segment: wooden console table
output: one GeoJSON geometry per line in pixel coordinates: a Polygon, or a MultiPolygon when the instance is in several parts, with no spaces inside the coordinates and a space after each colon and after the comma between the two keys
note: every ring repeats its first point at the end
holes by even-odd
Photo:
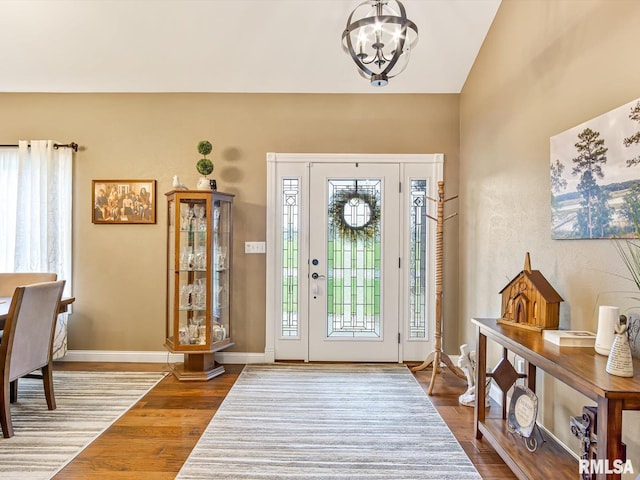
{"type": "MultiPolygon", "coordinates": [[[[506,399],[503,398],[502,418],[487,418],[485,403],[479,399],[485,399],[487,338],[503,346],[503,359],[511,351],[526,361],[526,385],[535,392],[537,368],[557,379],[596,402],[598,410],[597,421],[598,442],[597,449],[598,459],[608,459],[612,469],[613,461],[622,458],[622,410],[640,410],[640,360],[634,359],[634,378],[624,378],[607,374],[605,370],[607,357],[597,354],[592,347],[559,347],[543,340],[542,333],[496,323],[496,319],[471,319],[477,327],[477,366],[475,420],[475,437],[480,440],[483,435],[519,479],[556,478],[578,478],[579,466],[574,457],[561,446],[545,435],[545,442],[534,454],[527,451],[521,439],[515,434],[509,433],[506,427],[506,399]]],[[[599,479],[621,479],[621,474],[611,473],[607,474],[598,474],[599,479]]],[[[581,409],[576,409],[576,415],[581,415],[581,409]]],[[[569,428],[569,418],[567,418],[567,431],[569,428]]]]}

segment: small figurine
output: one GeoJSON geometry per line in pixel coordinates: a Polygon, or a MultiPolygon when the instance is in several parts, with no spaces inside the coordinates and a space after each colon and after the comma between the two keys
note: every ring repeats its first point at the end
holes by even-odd
{"type": "Polygon", "coordinates": [[[615,326],[615,336],[608,359],[606,367],[606,372],[613,375],[624,377],[633,377],[633,364],[627,331],[628,327],[627,323],[627,319],[625,315],[620,315],[619,320],[615,326]]]}
{"type": "Polygon", "coordinates": [[[187,190],[187,187],[183,184],[180,181],[178,175],[174,175],[176,176],[173,176],[173,181],[172,186],[174,190],[187,190]]]}
{"type": "MultiPolygon", "coordinates": [[[[459,396],[459,403],[464,406],[475,407],[476,385],[475,386],[476,369],[476,351],[467,351],[467,344],[463,344],[460,348],[461,355],[458,360],[458,366],[465,374],[467,378],[468,388],[463,394],[459,396]]],[[[490,407],[490,402],[488,397],[489,389],[487,388],[485,398],[485,405],[490,407]]],[[[491,379],[489,378],[487,383],[487,387],[491,379]]]]}

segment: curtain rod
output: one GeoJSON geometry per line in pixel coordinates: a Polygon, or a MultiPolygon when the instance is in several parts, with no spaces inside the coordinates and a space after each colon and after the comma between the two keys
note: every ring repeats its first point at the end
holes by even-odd
{"type": "MultiPolygon", "coordinates": [[[[73,142],[66,144],[62,144],[54,143],[54,149],[63,148],[70,148],[74,150],[74,152],[77,152],[79,147],[77,143],[73,142]]],[[[0,147],[16,147],[16,148],[20,145],[16,144],[0,144],[0,147]]],[[[28,145],[29,148],[32,145],[28,145]]]]}

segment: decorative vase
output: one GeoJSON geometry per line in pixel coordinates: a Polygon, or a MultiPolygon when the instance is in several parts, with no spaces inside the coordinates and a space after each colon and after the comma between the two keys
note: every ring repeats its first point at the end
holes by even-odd
{"type": "Polygon", "coordinates": [[[224,326],[220,324],[214,324],[212,328],[213,340],[216,342],[224,340],[226,337],[226,330],[224,326]]]}
{"type": "Polygon", "coordinates": [[[197,184],[197,190],[211,190],[211,188],[210,183],[208,178],[204,176],[201,176],[198,181],[197,184]]]}
{"type": "Polygon", "coordinates": [[[604,355],[609,355],[614,341],[615,332],[615,328],[619,318],[619,308],[614,306],[599,306],[599,312],[598,325],[595,343],[594,347],[597,353],[604,355]]]}
{"type": "Polygon", "coordinates": [[[629,341],[627,334],[627,320],[625,316],[621,314],[620,319],[615,328],[615,338],[608,359],[606,367],[606,372],[613,375],[624,377],[633,377],[633,363],[629,341]]]}

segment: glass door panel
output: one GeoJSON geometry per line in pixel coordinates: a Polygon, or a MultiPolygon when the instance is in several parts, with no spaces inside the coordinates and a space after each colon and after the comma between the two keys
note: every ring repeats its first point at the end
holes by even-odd
{"type": "Polygon", "coordinates": [[[395,165],[315,164],[311,167],[310,184],[310,234],[309,360],[360,361],[398,361],[398,348],[399,244],[398,240],[399,220],[399,167],[395,165]]]}

